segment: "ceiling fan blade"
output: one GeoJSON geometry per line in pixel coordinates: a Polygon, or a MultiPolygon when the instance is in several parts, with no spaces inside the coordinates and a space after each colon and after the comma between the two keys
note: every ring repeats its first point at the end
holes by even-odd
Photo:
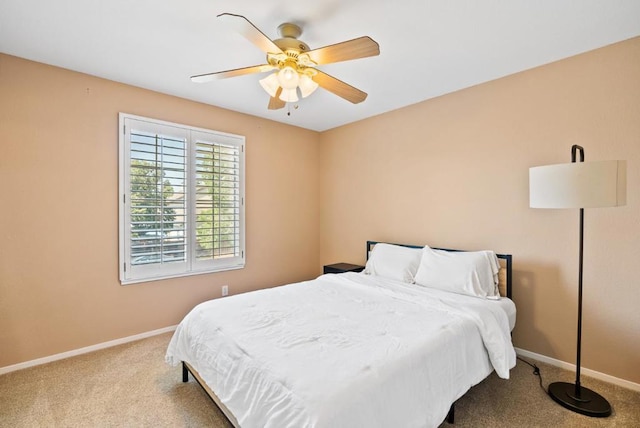
{"type": "Polygon", "coordinates": [[[306,52],[310,59],[317,64],[325,64],[379,55],[380,52],[378,43],[366,35],[362,37],[316,49],[306,52]]]}
{"type": "Polygon", "coordinates": [[[367,93],[364,92],[350,85],[323,72],[316,70],[317,74],[312,78],[317,84],[323,88],[342,98],[355,104],[362,102],[367,98],[367,93]]]}
{"type": "Polygon", "coordinates": [[[269,38],[256,27],[248,20],[244,16],[227,13],[224,13],[217,16],[217,18],[224,22],[228,27],[239,33],[264,52],[267,53],[282,53],[282,50],[269,38]]]}
{"type": "Polygon", "coordinates": [[[222,79],[244,75],[248,74],[266,72],[275,68],[267,64],[262,64],[264,65],[259,65],[248,67],[217,72],[210,73],[192,76],[191,79],[194,82],[200,83],[209,82],[218,79],[222,79]]]}
{"type": "Polygon", "coordinates": [[[271,110],[277,110],[282,108],[286,106],[286,102],[279,99],[279,97],[282,91],[282,87],[279,87],[274,97],[271,97],[268,105],[268,109],[271,110]]]}

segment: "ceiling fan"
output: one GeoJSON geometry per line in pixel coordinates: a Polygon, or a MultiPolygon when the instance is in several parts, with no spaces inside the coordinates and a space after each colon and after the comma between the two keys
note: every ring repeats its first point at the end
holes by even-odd
{"type": "Polygon", "coordinates": [[[266,54],[267,63],[253,66],[192,76],[192,82],[204,82],[255,73],[262,73],[276,70],[275,72],[260,80],[260,84],[271,97],[267,108],[275,110],[283,108],[287,102],[298,102],[298,88],[303,99],[314,92],[319,86],[340,97],[355,104],[363,101],[368,97],[366,93],[315,68],[314,66],[379,55],[379,46],[372,38],[365,36],[312,50],[298,38],[302,33],[300,26],[290,23],[283,23],[278,28],[281,38],[273,41],[269,38],[243,16],[224,13],[216,17],[242,35],[266,54]]]}

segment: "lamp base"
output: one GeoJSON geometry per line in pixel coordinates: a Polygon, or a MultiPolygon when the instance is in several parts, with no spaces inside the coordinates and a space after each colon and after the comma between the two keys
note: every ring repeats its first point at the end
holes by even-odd
{"type": "Polygon", "coordinates": [[[548,392],[552,399],[564,407],[573,411],[587,416],[596,417],[607,417],[611,415],[611,407],[607,400],[597,393],[587,388],[580,387],[579,394],[576,394],[576,385],[572,383],[562,382],[554,382],[549,385],[548,392]]]}

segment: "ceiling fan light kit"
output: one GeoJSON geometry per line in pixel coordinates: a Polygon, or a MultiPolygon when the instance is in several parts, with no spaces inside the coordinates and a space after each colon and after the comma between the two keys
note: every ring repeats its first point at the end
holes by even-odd
{"type": "Polygon", "coordinates": [[[275,71],[258,82],[271,98],[268,105],[269,109],[279,109],[284,107],[287,102],[298,102],[298,89],[303,98],[309,97],[319,86],[354,104],[364,101],[368,97],[366,93],[315,68],[314,66],[379,55],[379,46],[375,41],[366,36],[313,50],[305,43],[297,39],[302,33],[302,29],[297,25],[290,23],[283,23],[277,28],[282,38],[272,41],[243,16],[225,13],[217,16],[219,19],[266,53],[267,64],[192,76],[193,82],[205,82],[248,74],[275,71]]]}
{"type": "Polygon", "coordinates": [[[318,83],[314,82],[311,77],[307,74],[302,74],[300,77],[299,86],[300,92],[302,97],[305,98],[315,91],[319,87],[318,83]]]}
{"type": "Polygon", "coordinates": [[[275,97],[279,87],[279,83],[277,73],[273,73],[264,78],[258,81],[263,88],[271,97],[275,97]]]}
{"type": "Polygon", "coordinates": [[[280,100],[287,102],[297,102],[299,99],[297,95],[296,89],[289,89],[283,88],[279,97],[280,100]]]}
{"type": "Polygon", "coordinates": [[[285,66],[277,73],[278,77],[279,84],[285,89],[295,89],[298,85],[299,79],[299,75],[297,71],[293,67],[289,66],[285,66]]]}

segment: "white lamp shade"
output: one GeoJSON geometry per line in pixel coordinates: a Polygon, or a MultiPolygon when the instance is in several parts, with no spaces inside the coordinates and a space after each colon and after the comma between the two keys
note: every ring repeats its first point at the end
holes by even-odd
{"type": "Polygon", "coordinates": [[[271,74],[265,78],[259,80],[259,82],[263,88],[271,97],[275,97],[279,87],[278,72],[271,74]]]}
{"type": "Polygon", "coordinates": [[[280,86],[284,89],[293,89],[297,88],[300,76],[296,70],[289,66],[286,66],[278,72],[278,78],[280,86]]]}
{"type": "Polygon", "coordinates": [[[295,88],[291,89],[287,89],[283,88],[279,98],[283,101],[288,102],[297,102],[299,99],[297,95],[297,92],[295,88]]]}
{"type": "Polygon", "coordinates": [[[305,74],[301,74],[299,82],[299,86],[302,98],[305,98],[314,92],[318,87],[318,83],[314,82],[311,77],[305,74]]]}
{"type": "Polygon", "coordinates": [[[587,208],[620,206],[626,204],[626,161],[615,161],[581,162],[534,167],[529,169],[530,199],[530,208],[587,208]]]}

